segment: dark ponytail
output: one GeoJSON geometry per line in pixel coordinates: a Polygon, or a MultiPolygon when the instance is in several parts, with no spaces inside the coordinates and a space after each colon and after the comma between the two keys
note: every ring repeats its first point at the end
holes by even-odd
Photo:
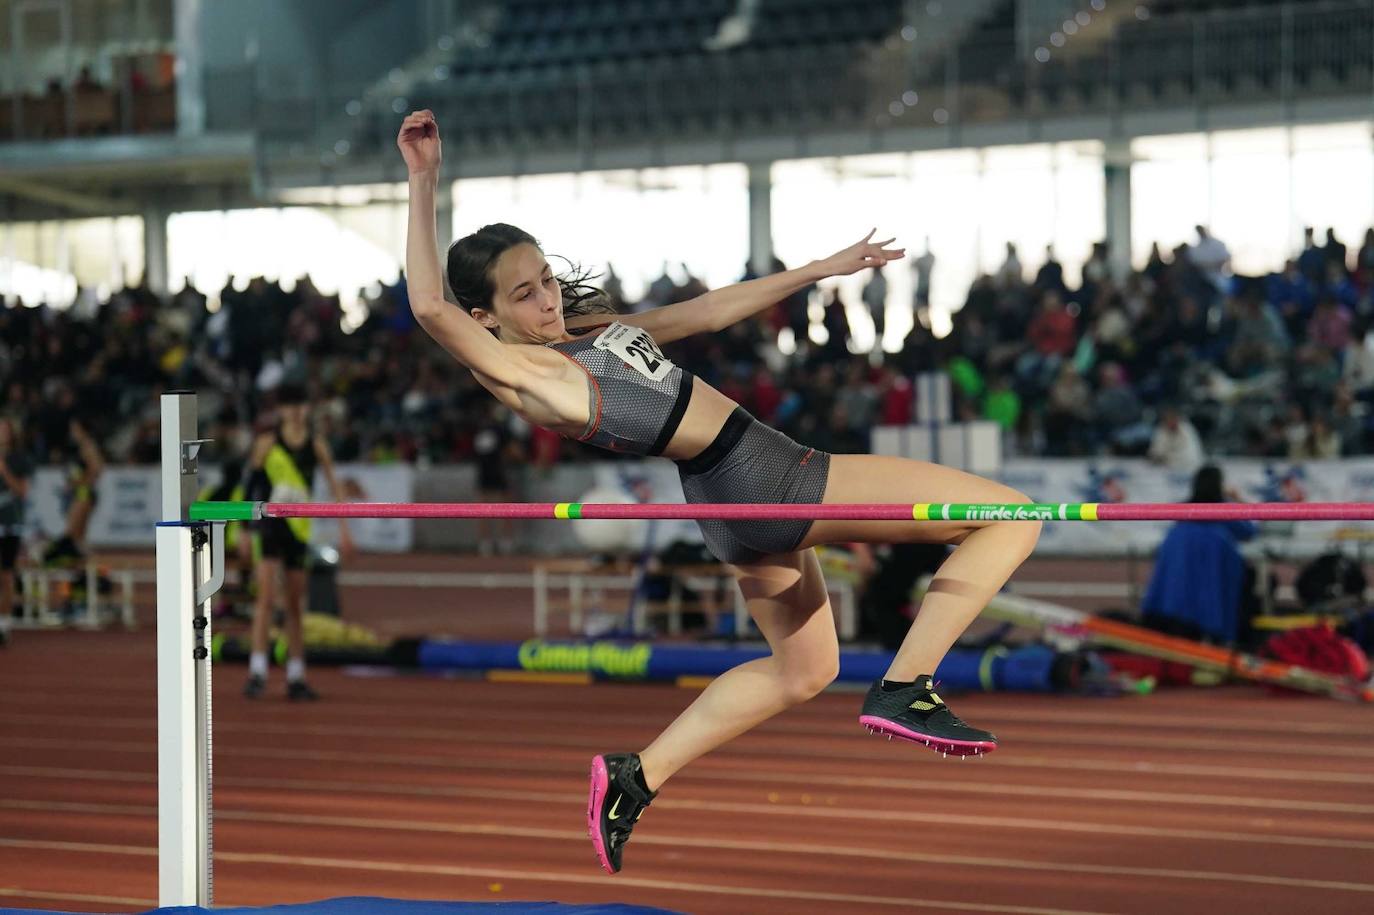
{"type": "MultiPolygon", "coordinates": [[[[470,312],[473,308],[491,309],[495,289],[492,275],[496,262],[505,251],[520,244],[540,245],[534,237],[518,227],[502,223],[488,225],[454,242],[447,251],[447,276],[449,287],[459,305],[470,312]]],[[[596,313],[615,314],[616,310],[608,295],[601,289],[587,283],[595,274],[569,262],[569,272],[555,275],[562,292],[564,317],[596,313]]]]}

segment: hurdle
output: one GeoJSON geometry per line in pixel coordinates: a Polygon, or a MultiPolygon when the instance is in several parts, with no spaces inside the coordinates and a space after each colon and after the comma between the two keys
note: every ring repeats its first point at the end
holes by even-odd
{"type": "Polygon", "coordinates": [[[161,395],[161,509],[156,531],[158,745],[158,851],[160,906],[213,906],[213,806],[210,599],[224,583],[224,523],[293,517],[336,518],[532,518],[561,519],[816,520],[1103,522],[1107,521],[1374,520],[1373,503],[1194,503],[819,504],[797,505],[704,504],[484,503],[465,504],[196,502],[199,454],[209,440],[197,438],[197,398],[195,392],[175,391],[161,395]]]}

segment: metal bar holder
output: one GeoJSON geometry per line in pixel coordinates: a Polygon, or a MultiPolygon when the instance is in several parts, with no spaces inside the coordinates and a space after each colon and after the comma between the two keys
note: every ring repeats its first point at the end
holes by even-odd
{"type": "Polygon", "coordinates": [[[197,400],[195,393],[178,391],[161,395],[161,510],[156,532],[158,715],[159,906],[209,906],[213,905],[212,740],[210,598],[222,587],[225,571],[223,522],[193,522],[188,511],[198,492],[197,470],[200,448],[210,440],[196,438],[197,400]]]}

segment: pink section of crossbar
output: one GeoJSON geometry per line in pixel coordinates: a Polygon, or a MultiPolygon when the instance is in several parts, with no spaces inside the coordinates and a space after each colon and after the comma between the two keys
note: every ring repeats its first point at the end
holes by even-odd
{"type": "MultiPolygon", "coordinates": [[[[579,505],[581,519],[851,520],[912,520],[912,506],[905,504],[813,504],[791,505],[714,504],[609,504],[587,503],[579,505]]],[[[1173,503],[1103,504],[1096,508],[1099,521],[1165,520],[1225,521],[1230,520],[1349,520],[1374,520],[1374,503],[1173,503]]],[[[263,511],[269,517],[428,518],[555,518],[555,503],[266,503],[263,511]]]]}
{"type": "Polygon", "coordinates": [[[1186,520],[1209,521],[1244,520],[1257,521],[1346,520],[1374,520],[1374,503],[1175,503],[1099,504],[1097,511],[1099,521],[1156,520],[1186,520]]]}

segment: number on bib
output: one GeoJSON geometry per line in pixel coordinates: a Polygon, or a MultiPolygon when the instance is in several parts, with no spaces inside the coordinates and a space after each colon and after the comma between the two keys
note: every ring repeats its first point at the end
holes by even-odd
{"type": "Polygon", "coordinates": [[[615,322],[603,331],[594,341],[595,347],[613,352],[642,375],[653,380],[662,380],[674,369],[674,364],[664,356],[648,333],[642,329],[615,322]]]}

